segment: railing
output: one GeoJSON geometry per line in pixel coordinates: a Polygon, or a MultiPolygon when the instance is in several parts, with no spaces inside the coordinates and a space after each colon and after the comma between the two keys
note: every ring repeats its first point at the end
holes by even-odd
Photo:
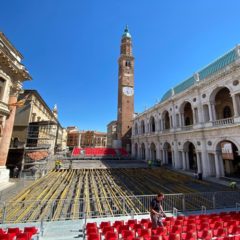
{"type": "MultiPolygon", "coordinates": [[[[140,195],[138,196],[127,196],[121,197],[115,196],[107,198],[84,198],[71,200],[67,199],[44,200],[32,201],[0,202],[0,223],[22,222],[47,221],[78,219],[119,216],[148,214],[149,212],[151,200],[156,196],[154,195],[140,195]]],[[[229,191],[227,192],[217,192],[178,194],[166,194],[163,203],[163,209],[167,212],[172,212],[174,208],[181,212],[190,211],[201,211],[203,205],[207,209],[235,208],[238,201],[239,203],[240,195],[240,191],[229,191]]]]}
{"type": "Polygon", "coordinates": [[[213,126],[218,126],[225,125],[234,124],[234,118],[227,118],[218,120],[212,122],[213,124],[213,126]]]}
{"type": "Polygon", "coordinates": [[[186,125],[188,126],[183,126],[180,128],[184,131],[188,131],[193,129],[193,125],[186,125]]]}

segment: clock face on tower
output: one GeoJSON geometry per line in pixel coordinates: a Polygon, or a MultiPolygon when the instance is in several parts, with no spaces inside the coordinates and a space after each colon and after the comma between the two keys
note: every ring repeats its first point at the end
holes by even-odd
{"type": "Polygon", "coordinates": [[[126,86],[124,87],[123,88],[123,93],[127,96],[132,96],[134,93],[134,91],[132,87],[128,87],[126,86]]]}

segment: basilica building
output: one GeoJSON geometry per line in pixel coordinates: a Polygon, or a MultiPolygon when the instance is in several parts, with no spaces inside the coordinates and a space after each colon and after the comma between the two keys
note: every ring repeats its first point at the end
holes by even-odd
{"type": "Polygon", "coordinates": [[[225,176],[240,177],[240,73],[240,46],[237,46],[195,74],[165,93],[160,102],[136,116],[133,121],[132,142],[132,154],[135,158],[139,159],[156,161],[163,165],[168,165],[173,168],[200,173],[205,177],[211,176],[219,178],[225,176]]]}

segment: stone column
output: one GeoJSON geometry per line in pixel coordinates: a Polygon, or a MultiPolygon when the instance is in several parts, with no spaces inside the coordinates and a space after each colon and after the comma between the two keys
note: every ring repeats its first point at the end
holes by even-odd
{"type": "Polygon", "coordinates": [[[183,170],[186,170],[186,160],[185,153],[186,152],[182,151],[182,156],[183,166],[183,170]]]}
{"type": "Polygon", "coordinates": [[[163,149],[163,163],[166,164],[167,162],[167,158],[166,151],[167,150],[163,149]]]}
{"type": "Polygon", "coordinates": [[[194,108],[192,108],[192,112],[193,120],[193,124],[191,125],[195,125],[196,123],[196,119],[195,112],[194,108]]]}
{"type": "Polygon", "coordinates": [[[133,158],[136,158],[135,151],[135,142],[132,142],[131,145],[131,154],[133,158]]]}
{"type": "Polygon", "coordinates": [[[211,122],[213,121],[213,117],[211,104],[208,104],[209,117],[211,122]]]}
{"type": "Polygon", "coordinates": [[[219,162],[218,154],[216,151],[214,154],[215,162],[216,176],[218,179],[221,175],[220,173],[219,162]]]}
{"type": "Polygon", "coordinates": [[[198,173],[202,173],[202,169],[201,158],[200,154],[202,154],[198,152],[196,153],[197,159],[197,167],[198,173]]]}
{"type": "Polygon", "coordinates": [[[185,125],[184,117],[184,113],[182,113],[180,114],[181,118],[181,126],[184,127],[185,125]]]}
{"type": "Polygon", "coordinates": [[[174,144],[174,156],[175,168],[180,168],[179,160],[177,146],[177,141],[175,141],[174,144]]]}
{"type": "Polygon", "coordinates": [[[186,158],[185,156],[186,162],[186,167],[188,171],[190,169],[189,164],[189,153],[187,152],[185,152],[185,154],[186,158]]]}
{"type": "Polygon", "coordinates": [[[234,117],[238,117],[239,115],[237,103],[236,96],[234,93],[231,97],[232,97],[233,107],[234,113],[234,117]]]}
{"type": "Polygon", "coordinates": [[[217,120],[216,115],[215,103],[211,102],[210,105],[211,107],[210,108],[211,110],[210,111],[212,114],[212,121],[216,121],[217,120]]]}
{"type": "Polygon", "coordinates": [[[172,164],[173,168],[176,168],[175,157],[174,151],[172,151],[172,164]]]}
{"type": "Polygon", "coordinates": [[[209,158],[207,152],[206,145],[206,141],[204,138],[201,142],[201,146],[202,158],[202,168],[203,172],[202,172],[204,177],[206,177],[210,175],[210,167],[209,158]]]}
{"type": "Polygon", "coordinates": [[[8,103],[9,105],[10,112],[8,117],[6,118],[5,123],[3,130],[2,137],[0,144],[0,182],[8,182],[9,180],[9,171],[6,167],[6,163],[9,149],[11,141],[11,139],[13,128],[15,118],[16,108],[16,104],[14,107],[14,105],[17,101],[18,92],[21,88],[21,86],[15,86],[10,89],[10,94],[8,103]]]}

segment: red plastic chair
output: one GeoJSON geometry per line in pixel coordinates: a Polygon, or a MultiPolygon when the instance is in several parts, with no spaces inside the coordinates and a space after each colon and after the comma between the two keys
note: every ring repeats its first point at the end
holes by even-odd
{"type": "Polygon", "coordinates": [[[120,226],[118,230],[118,233],[121,234],[122,234],[123,231],[129,230],[129,226],[127,225],[122,225],[124,226],[120,226]]]}
{"type": "Polygon", "coordinates": [[[119,228],[119,227],[124,225],[124,221],[122,220],[118,220],[113,223],[113,227],[118,230],[119,228]]]}
{"type": "Polygon", "coordinates": [[[226,221],[223,223],[223,227],[227,227],[226,228],[237,226],[239,224],[237,222],[233,220],[228,220],[230,221],[226,221]]]}
{"type": "Polygon", "coordinates": [[[216,221],[218,222],[211,223],[210,222],[209,227],[214,230],[219,229],[217,228],[222,228],[223,226],[223,222],[216,221]]]}
{"type": "Polygon", "coordinates": [[[187,232],[191,233],[196,232],[197,228],[196,230],[196,225],[194,224],[190,224],[185,226],[183,226],[182,231],[182,232],[186,233],[187,232]]]}
{"type": "Polygon", "coordinates": [[[201,231],[198,231],[197,234],[197,238],[200,239],[207,240],[211,240],[212,239],[212,235],[211,230],[205,230],[201,231]]]}
{"type": "Polygon", "coordinates": [[[31,238],[28,233],[20,233],[16,235],[16,240],[30,240],[31,238]]]}
{"type": "Polygon", "coordinates": [[[189,232],[185,233],[182,233],[181,236],[181,240],[197,240],[197,232],[189,232]]]}
{"type": "Polygon", "coordinates": [[[168,239],[169,240],[180,240],[181,238],[180,234],[172,233],[170,233],[168,239]]]}
{"type": "Polygon", "coordinates": [[[93,227],[89,227],[89,229],[88,227],[86,231],[87,235],[92,234],[98,234],[99,233],[97,228],[93,227]]]}
{"type": "Polygon", "coordinates": [[[110,221],[106,221],[108,222],[101,222],[100,225],[100,229],[103,229],[105,227],[110,227],[111,225],[110,221]]]}
{"type": "Polygon", "coordinates": [[[135,219],[131,219],[127,221],[127,225],[131,228],[133,228],[134,225],[137,224],[137,220],[135,219]]]}
{"type": "Polygon", "coordinates": [[[92,227],[97,228],[97,223],[95,222],[93,223],[87,223],[86,228],[86,229],[90,228],[94,228],[92,227]]]}
{"type": "Polygon", "coordinates": [[[160,236],[153,236],[152,235],[151,240],[162,240],[162,237],[160,236]]]}
{"type": "Polygon", "coordinates": [[[127,240],[131,240],[135,237],[133,231],[129,230],[123,230],[121,234],[122,238],[123,239],[127,240]]]}
{"type": "Polygon", "coordinates": [[[4,229],[0,228],[0,234],[6,234],[7,233],[4,229]]]}
{"type": "Polygon", "coordinates": [[[183,224],[183,220],[176,220],[174,223],[174,225],[178,225],[182,226],[183,224]]]}
{"type": "Polygon", "coordinates": [[[143,228],[148,228],[148,224],[151,222],[150,219],[141,219],[140,224],[141,224],[145,227],[143,228]]]}
{"type": "Polygon", "coordinates": [[[92,233],[92,234],[87,235],[87,240],[100,240],[100,236],[101,235],[97,234],[92,233]]]}
{"type": "Polygon", "coordinates": [[[202,223],[198,224],[200,225],[196,225],[196,227],[198,231],[209,230],[210,229],[209,224],[208,222],[204,222],[202,223]]]}
{"type": "Polygon", "coordinates": [[[118,240],[118,237],[116,233],[112,232],[107,232],[105,236],[105,240],[118,240]]]}
{"type": "Polygon", "coordinates": [[[108,226],[104,227],[102,229],[102,234],[105,235],[106,235],[106,233],[110,232],[114,232],[114,227],[108,226]]]}
{"type": "Polygon", "coordinates": [[[215,240],[236,240],[235,236],[228,236],[226,237],[221,238],[223,237],[218,238],[215,238],[215,240]]]}
{"type": "Polygon", "coordinates": [[[12,233],[17,235],[18,234],[23,232],[17,227],[18,228],[8,228],[8,233],[12,233]]]}
{"type": "Polygon", "coordinates": [[[0,234],[0,240],[13,240],[15,238],[15,234],[10,234],[6,233],[4,234],[0,234]]]}
{"type": "Polygon", "coordinates": [[[166,236],[168,233],[168,231],[166,227],[159,227],[155,229],[152,229],[152,235],[162,236],[166,236]]]}
{"type": "Polygon", "coordinates": [[[187,220],[188,218],[189,217],[182,216],[178,216],[177,215],[176,220],[187,220]]]}
{"type": "Polygon", "coordinates": [[[29,227],[24,227],[24,233],[32,233],[30,234],[34,235],[38,233],[38,228],[37,228],[33,226],[29,227]]]}
{"type": "Polygon", "coordinates": [[[227,230],[224,228],[220,228],[212,230],[213,236],[214,237],[225,237],[227,234],[227,230]]]}
{"type": "Polygon", "coordinates": [[[174,225],[172,228],[171,233],[177,234],[181,234],[182,232],[182,226],[178,225],[174,225]]]}
{"type": "Polygon", "coordinates": [[[144,227],[140,224],[135,224],[132,229],[133,230],[135,231],[135,234],[139,234],[140,232],[143,228],[144,227]]]}
{"type": "Polygon", "coordinates": [[[143,237],[144,239],[145,240],[150,240],[151,236],[150,230],[148,229],[141,229],[138,235],[138,237],[141,237],[139,238],[143,237]]]}
{"type": "Polygon", "coordinates": [[[228,234],[235,235],[240,235],[240,226],[234,226],[233,228],[229,228],[228,230],[228,234]]]}

